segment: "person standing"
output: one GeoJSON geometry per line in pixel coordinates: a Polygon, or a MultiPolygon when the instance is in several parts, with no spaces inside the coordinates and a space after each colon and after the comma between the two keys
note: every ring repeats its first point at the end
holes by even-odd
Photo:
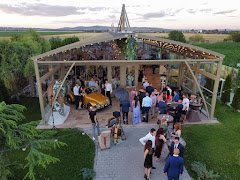
{"type": "Polygon", "coordinates": [[[190,101],[189,101],[187,93],[185,93],[184,92],[183,97],[182,106],[183,104],[182,114],[184,115],[183,122],[186,121],[186,115],[189,109],[189,105],[190,101]]]}
{"type": "Polygon", "coordinates": [[[183,173],[183,166],[184,162],[183,158],[179,156],[179,149],[176,148],[175,147],[174,152],[173,156],[169,157],[166,163],[165,162],[164,170],[164,174],[167,175],[168,179],[169,180],[179,180],[179,175],[182,175],[183,173]]]}
{"type": "Polygon", "coordinates": [[[89,109],[89,117],[92,123],[92,134],[93,138],[92,136],[93,142],[96,138],[96,130],[97,132],[98,137],[100,135],[99,124],[97,120],[96,113],[96,108],[95,108],[91,106],[89,109]]]}
{"type": "Polygon", "coordinates": [[[184,147],[179,141],[180,138],[179,137],[175,137],[173,142],[171,144],[170,149],[170,153],[169,151],[171,157],[174,153],[174,149],[177,149],[175,148],[179,149],[179,153],[178,153],[180,157],[183,157],[184,153],[184,147]]]}
{"type": "Polygon", "coordinates": [[[112,104],[111,96],[112,90],[112,86],[108,81],[107,79],[105,82],[105,87],[106,95],[109,99],[110,103],[111,106],[112,104]]]}
{"type": "Polygon", "coordinates": [[[145,117],[144,120],[144,122],[148,122],[149,111],[152,106],[152,99],[150,98],[148,93],[146,93],[146,97],[143,98],[142,106],[143,110],[143,113],[145,117]]]}
{"type": "Polygon", "coordinates": [[[145,145],[144,150],[144,174],[145,172],[144,177],[145,179],[150,180],[150,177],[151,169],[153,165],[152,159],[153,157],[153,153],[152,144],[153,144],[151,140],[148,140],[145,145]]]}
{"type": "Polygon", "coordinates": [[[79,91],[80,93],[80,87],[78,83],[76,83],[73,89],[75,104],[75,109],[77,110],[79,107],[80,96],[79,91]]]}
{"type": "Polygon", "coordinates": [[[137,96],[135,96],[134,100],[132,102],[133,113],[132,114],[132,121],[133,125],[138,124],[141,122],[141,116],[140,107],[140,103],[137,96]]]}
{"type": "Polygon", "coordinates": [[[158,102],[158,106],[159,114],[166,114],[167,112],[167,105],[165,101],[166,99],[164,95],[161,99],[160,97],[160,101],[158,102]]]}
{"type": "Polygon", "coordinates": [[[130,106],[130,103],[128,99],[121,101],[120,105],[123,116],[123,122],[124,124],[128,124],[128,114],[130,106]]]}
{"type": "MultiPolygon", "coordinates": [[[[155,142],[156,130],[153,128],[151,128],[150,132],[145,136],[139,139],[140,143],[145,146],[147,141],[150,140],[152,141],[152,150],[154,154],[155,146],[155,142]]],[[[152,169],[156,169],[153,165],[152,168],[152,169]]]]}
{"type": "Polygon", "coordinates": [[[164,135],[164,131],[163,128],[159,128],[157,131],[156,136],[155,140],[156,139],[155,143],[156,147],[154,156],[156,157],[156,160],[159,160],[161,155],[164,144],[167,141],[164,135]]]}
{"type": "Polygon", "coordinates": [[[151,117],[153,120],[154,115],[155,117],[155,112],[157,100],[157,98],[154,92],[153,91],[150,97],[152,100],[152,105],[150,110],[151,112],[151,117]]]}
{"type": "Polygon", "coordinates": [[[101,85],[101,94],[104,96],[106,96],[105,91],[105,84],[103,82],[101,85]]]}

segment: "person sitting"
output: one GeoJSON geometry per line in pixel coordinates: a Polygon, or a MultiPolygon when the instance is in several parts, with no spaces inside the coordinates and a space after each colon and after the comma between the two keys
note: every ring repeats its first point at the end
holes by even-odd
{"type": "Polygon", "coordinates": [[[166,101],[166,99],[163,95],[162,101],[161,99],[158,104],[159,114],[166,114],[167,109],[167,105],[165,101],[166,101]]]}

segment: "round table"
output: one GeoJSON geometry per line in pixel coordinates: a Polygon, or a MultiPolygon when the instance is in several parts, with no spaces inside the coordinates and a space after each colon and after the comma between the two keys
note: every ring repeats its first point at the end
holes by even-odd
{"type": "Polygon", "coordinates": [[[190,122],[197,122],[201,121],[200,109],[202,106],[202,104],[196,103],[190,103],[189,105],[190,109],[188,113],[187,114],[187,120],[190,122]]]}
{"type": "Polygon", "coordinates": [[[172,116],[168,114],[159,114],[157,118],[160,122],[162,118],[165,117],[167,121],[168,124],[173,122],[174,119],[173,116],[172,116]]]}

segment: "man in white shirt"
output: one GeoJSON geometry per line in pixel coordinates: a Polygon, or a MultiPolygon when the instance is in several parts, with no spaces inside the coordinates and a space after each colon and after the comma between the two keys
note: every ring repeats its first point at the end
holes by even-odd
{"type": "Polygon", "coordinates": [[[183,106],[182,113],[184,116],[183,122],[184,121],[186,120],[186,116],[187,112],[189,109],[189,104],[190,102],[188,98],[187,99],[188,96],[185,92],[183,95],[183,99],[182,104],[183,106]]]}
{"type": "Polygon", "coordinates": [[[110,103],[111,106],[112,104],[111,96],[112,90],[112,86],[108,81],[107,79],[105,82],[105,87],[106,95],[109,99],[110,103]]]}
{"type": "MultiPolygon", "coordinates": [[[[151,128],[150,132],[145,136],[139,139],[140,143],[145,146],[146,142],[149,140],[153,141],[152,142],[152,149],[154,153],[155,147],[155,142],[156,130],[153,128],[151,128]]],[[[154,167],[152,167],[152,169],[157,169],[154,167]]]]}
{"type": "Polygon", "coordinates": [[[144,89],[146,89],[147,86],[149,86],[149,83],[146,79],[145,82],[143,84],[144,89]]]}
{"type": "Polygon", "coordinates": [[[78,83],[76,83],[73,89],[74,96],[75,102],[75,109],[77,110],[79,106],[80,97],[79,93],[80,89],[80,87],[78,83]]]}
{"type": "Polygon", "coordinates": [[[145,117],[143,120],[143,122],[148,122],[149,111],[152,106],[152,99],[150,98],[148,93],[145,94],[147,95],[143,98],[142,105],[143,113],[145,117]]]}

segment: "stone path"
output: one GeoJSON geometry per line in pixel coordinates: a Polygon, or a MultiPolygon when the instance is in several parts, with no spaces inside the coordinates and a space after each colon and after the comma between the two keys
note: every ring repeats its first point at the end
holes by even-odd
{"type": "MultiPolygon", "coordinates": [[[[137,126],[130,125],[132,126],[123,126],[124,131],[127,137],[127,140],[116,145],[112,144],[110,149],[102,150],[97,146],[94,168],[96,172],[95,180],[139,180],[143,179],[144,172],[143,161],[144,163],[143,154],[143,147],[139,140],[139,139],[147,134],[152,127],[157,128],[157,125],[141,124],[137,126]]],[[[164,159],[168,153],[167,147],[165,147],[164,152],[160,161],[161,162],[157,162],[153,161],[153,165],[157,168],[154,170],[152,170],[152,180],[165,180],[167,179],[163,172],[163,168],[165,163],[164,159]]],[[[183,176],[179,180],[191,180],[185,168],[183,176]]],[[[84,130],[88,133],[92,131],[89,128],[84,130]]]]}

